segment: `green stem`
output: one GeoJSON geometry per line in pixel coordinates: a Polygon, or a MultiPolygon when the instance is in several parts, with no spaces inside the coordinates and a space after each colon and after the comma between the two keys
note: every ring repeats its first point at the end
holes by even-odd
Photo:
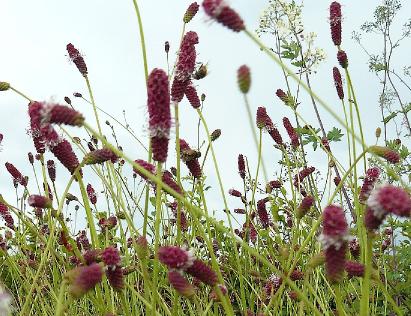
{"type": "Polygon", "coordinates": [[[146,49],[144,32],[142,20],[137,0],[133,0],[134,7],[138,22],[140,39],[141,43],[141,47],[143,58],[145,76],[145,80],[147,83],[148,77],[148,66],[146,49]]]}
{"type": "Polygon", "coordinates": [[[90,83],[89,79],[86,75],[85,78],[88,90],[90,97],[91,102],[92,104],[95,117],[99,133],[102,135],[103,135],[102,132],[97,111],[97,109],[93,94],[90,83]]]}
{"type": "MultiPolygon", "coordinates": [[[[247,114],[249,121],[250,127],[255,145],[257,151],[259,151],[259,143],[257,137],[257,133],[253,117],[247,95],[243,93],[245,105],[246,106],[247,114]]],[[[261,156],[261,160],[264,177],[266,182],[268,181],[268,176],[264,162],[262,157],[261,156]]]]}
{"type": "Polygon", "coordinates": [[[369,314],[369,308],[370,286],[370,281],[372,266],[372,248],[373,238],[369,232],[367,235],[366,251],[365,264],[365,272],[361,290],[362,298],[361,300],[360,313],[361,316],[368,316],[369,314]]]}
{"type": "Polygon", "coordinates": [[[153,268],[153,285],[152,308],[153,308],[152,312],[154,312],[156,308],[156,304],[158,292],[157,291],[158,283],[158,279],[159,261],[157,257],[160,239],[160,233],[161,215],[162,211],[161,204],[162,182],[162,163],[157,163],[157,180],[158,180],[156,188],[156,197],[155,220],[155,235],[154,254],[155,256],[153,268]]]}

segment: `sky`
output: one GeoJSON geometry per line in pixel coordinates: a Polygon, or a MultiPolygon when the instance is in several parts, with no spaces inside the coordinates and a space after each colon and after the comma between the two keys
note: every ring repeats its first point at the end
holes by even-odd
{"type": "MultiPolygon", "coordinates": [[[[85,82],[73,64],[69,62],[65,48],[67,43],[72,42],[84,55],[97,105],[123,122],[123,109],[129,125],[144,142],[147,138],[146,89],[137,20],[131,0],[114,1],[80,0],[63,1],[41,0],[37,1],[3,0],[0,18],[2,49],[0,53],[0,80],[8,82],[33,99],[63,102],[65,96],[70,96],[75,107],[85,115],[88,122],[95,123],[91,107],[86,103],[72,97],[73,92],[87,93],[85,82]]],[[[256,153],[250,132],[242,96],[237,87],[236,72],[240,65],[247,64],[252,70],[252,86],[249,97],[253,113],[260,106],[265,106],[273,121],[280,126],[283,116],[293,117],[291,111],[280,103],[274,92],[285,85],[280,69],[243,34],[237,34],[206,18],[201,10],[185,30],[197,31],[201,42],[197,46],[198,60],[209,65],[209,75],[198,83],[198,92],[206,94],[204,113],[210,129],[220,128],[223,136],[214,144],[226,193],[230,187],[242,187],[237,172],[237,157],[239,153],[246,155],[255,170],[256,153]]],[[[352,78],[355,85],[361,113],[364,119],[366,142],[375,142],[374,129],[381,125],[378,106],[379,81],[368,71],[367,58],[360,48],[351,38],[351,32],[358,29],[364,21],[372,18],[373,8],[381,2],[372,0],[360,1],[341,1],[344,15],[343,28],[343,47],[348,53],[352,78]]],[[[150,70],[156,67],[167,69],[164,41],[170,41],[170,63],[174,61],[182,28],[182,17],[191,0],[140,0],[139,4],[143,20],[150,70]]],[[[0,170],[6,161],[13,162],[23,173],[33,179],[33,173],[27,159],[27,151],[34,151],[33,144],[26,132],[28,125],[27,102],[19,96],[9,91],[0,94],[0,131],[4,136],[0,158],[0,170]]],[[[306,30],[317,33],[317,45],[325,50],[327,57],[312,78],[313,89],[342,115],[341,105],[336,95],[330,70],[336,65],[336,51],[330,39],[328,19],[329,0],[304,1],[303,13],[306,30]]],[[[261,13],[267,5],[268,0],[231,0],[231,5],[243,18],[249,30],[255,30],[261,13]]],[[[197,141],[197,115],[185,100],[180,106],[181,136],[194,146],[197,141]]],[[[117,125],[116,132],[126,153],[134,159],[146,157],[145,150],[117,125]]],[[[217,210],[223,209],[212,164],[210,159],[204,169],[212,188],[209,192],[210,205],[217,210]]],[[[279,151],[272,149],[269,137],[265,135],[265,159],[271,179],[278,170],[279,151]]],[[[7,198],[14,199],[10,176],[4,168],[0,172],[1,192],[7,198]]],[[[305,96],[300,107],[302,115],[312,126],[318,126],[312,108],[305,96]]],[[[395,58],[399,68],[408,56],[410,40],[404,42],[401,52],[395,58]]],[[[323,110],[319,109],[327,130],[339,125],[323,110]]],[[[325,170],[324,161],[318,154],[308,155],[312,165],[325,170]]],[[[58,188],[63,189],[69,173],[58,167],[58,188]]],[[[372,36],[366,42],[367,48],[377,51],[382,43],[372,36]]],[[[337,157],[344,157],[346,145],[342,143],[332,147],[337,157]]],[[[407,19],[406,12],[410,12],[411,4],[404,1],[403,10],[399,17],[400,24],[407,19]]],[[[86,182],[93,182],[95,176],[85,171],[86,182]]],[[[236,200],[229,199],[230,208],[241,207],[236,200]]],[[[70,128],[72,135],[83,135],[76,129],[70,128]]],[[[283,138],[287,138],[284,129],[280,127],[283,138]]],[[[108,118],[101,114],[102,123],[108,118]]],[[[104,126],[106,135],[111,132],[104,126]]],[[[53,158],[49,152],[46,159],[53,158]]],[[[34,179],[31,184],[34,191],[34,179]]]]}

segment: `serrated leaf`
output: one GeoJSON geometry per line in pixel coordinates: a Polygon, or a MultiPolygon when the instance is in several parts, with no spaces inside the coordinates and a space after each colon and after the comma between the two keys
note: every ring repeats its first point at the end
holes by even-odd
{"type": "Polygon", "coordinates": [[[335,127],[332,130],[327,133],[327,137],[328,141],[335,141],[333,142],[341,141],[342,136],[344,135],[341,130],[335,127]]]}

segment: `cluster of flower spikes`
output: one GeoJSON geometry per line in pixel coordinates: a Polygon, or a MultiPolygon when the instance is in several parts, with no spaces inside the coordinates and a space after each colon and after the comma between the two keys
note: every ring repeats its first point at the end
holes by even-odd
{"type": "Polygon", "coordinates": [[[167,159],[169,138],[171,123],[170,100],[168,75],[161,69],[155,68],[150,74],[148,78],[147,85],[148,89],[147,90],[148,96],[147,100],[149,117],[149,129],[153,159],[158,162],[164,163],[167,159]]]}
{"type": "Polygon", "coordinates": [[[189,170],[192,176],[197,179],[201,177],[202,172],[201,171],[201,167],[199,162],[195,155],[188,154],[192,151],[192,150],[189,145],[185,140],[180,138],[180,147],[181,157],[184,162],[189,170]]]}
{"type": "Polygon", "coordinates": [[[335,205],[328,205],[323,211],[322,220],[323,218],[323,230],[320,236],[320,240],[323,246],[325,258],[325,266],[328,279],[333,283],[337,283],[341,281],[345,270],[346,258],[346,253],[348,246],[348,241],[349,237],[348,230],[348,226],[343,209],[339,206],[335,205]]]}
{"type": "Polygon", "coordinates": [[[190,297],[196,293],[194,287],[183,274],[186,273],[205,284],[215,287],[218,283],[217,274],[213,271],[211,267],[201,260],[196,258],[192,252],[177,246],[165,246],[158,249],[158,260],[168,267],[168,279],[171,285],[183,296],[190,297]]]}
{"type": "Polygon", "coordinates": [[[25,187],[26,187],[28,182],[26,177],[24,177],[18,169],[12,164],[8,162],[6,162],[5,165],[7,170],[16,182],[25,187]]]}
{"type": "Polygon", "coordinates": [[[67,272],[65,277],[69,284],[68,291],[74,298],[78,299],[91,290],[99,283],[102,281],[103,274],[105,274],[109,283],[115,291],[121,291],[124,287],[124,275],[120,255],[118,249],[112,246],[109,246],[103,250],[87,248],[83,253],[84,265],[78,260],[71,260],[80,265],[67,272]]]}
{"type": "Polygon", "coordinates": [[[378,229],[387,215],[391,214],[403,217],[411,217],[411,199],[409,193],[402,188],[387,184],[383,184],[381,185],[377,185],[371,192],[368,198],[364,219],[366,228],[371,231],[378,229]]]}
{"type": "Polygon", "coordinates": [[[245,26],[244,22],[237,12],[234,11],[230,6],[226,4],[224,0],[204,0],[202,4],[204,10],[207,15],[212,19],[222,24],[235,32],[239,32],[245,30],[245,26]]]}
{"type": "Polygon", "coordinates": [[[15,231],[14,220],[9,211],[8,207],[4,204],[0,202],[0,215],[3,219],[5,222],[5,226],[15,231]]]}
{"type": "Polygon", "coordinates": [[[43,147],[46,145],[59,161],[73,174],[79,166],[79,161],[72,148],[70,143],[66,140],[60,137],[54,129],[52,124],[62,124],[76,126],[81,126],[84,121],[84,117],[78,112],[66,106],[52,103],[40,102],[30,102],[28,111],[30,118],[32,133],[34,144],[38,153],[44,153],[43,147]]]}
{"type": "Polygon", "coordinates": [[[196,62],[196,58],[197,54],[196,52],[195,45],[199,43],[198,36],[196,32],[190,31],[185,34],[180,47],[177,64],[176,65],[176,71],[174,79],[172,84],[171,91],[171,98],[174,103],[179,103],[183,98],[185,94],[190,103],[194,108],[198,108],[200,105],[199,99],[194,87],[191,81],[191,77],[194,71],[196,62]]]}

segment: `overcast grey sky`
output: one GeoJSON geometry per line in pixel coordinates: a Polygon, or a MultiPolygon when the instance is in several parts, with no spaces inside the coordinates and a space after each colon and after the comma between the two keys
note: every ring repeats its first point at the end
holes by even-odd
{"type": "MultiPolygon", "coordinates": [[[[7,81],[34,99],[63,102],[64,96],[71,96],[75,107],[85,114],[89,122],[95,122],[90,106],[73,98],[72,93],[77,91],[87,95],[85,83],[75,66],[69,63],[65,49],[67,43],[71,42],[84,54],[97,104],[117,118],[122,120],[122,110],[126,110],[128,122],[137,134],[144,138],[146,122],[146,95],[137,21],[131,0],[104,1],[90,0],[53,1],[49,0],[28,1],[18,0],[1,0],[0,20],[2,48],[0,54],[0,80],[7,81]]],[[[236,69],[243,64],[248,64],[252,70],[252,88],[249,95],[254,113],[258,106],[264,105],[276,123],[280,123],[283,116],[292,116],[290,110],[281,105],[275,96],[276,89],[285,87],[280,69],[242,34],[236,34],[215,23],[210,23],[202,11],[186,28],[198,32],[201,43],[197,46],[198,60],[209,63],[210,75],[198,83],[198,91],[207,95],[204,112],[211,130],[221,127],[223,136],[215,144],[226,189],[240,185],[237,174],[236,160],[239,153],[247,155],[254,164],[256,156],[241,95],[236,84],[236,69]]],[[[349,55],[350,66],[366,128],[366,139],[370,142],[374,141],[374,130],[379,124],[378,96],[379,86],[373,75],[369,73],[365,55],[351,38],[351,31],[357,30],[364,21],[371,18],[374,8],[380,1],[369,0],[361,1],[341,1],[344,13],[343,32],[343,46],[349,55]]],[[[12,162],[25,174],[33,178],[31,169],[27,162],[27,152],[35,150],[26,132],[28,121],[25,100],[10,92],[0,94],[0,133],[4,134],[3,149],[0,155],[0,165],[1,193],[10,197],[10,177],[3,166],[6,161],[12,162]]],[[[171,45],[171,60],[174,60],[182,25],[182,15],[191,1],[181,0],[140,0],[147,45],[149,68],[159,67],[166,68],[164,41],[168,40],[171,45]]],[[[306,30],[318,33],[317,45],[325,50],[328,56],[312,80],[313,88],[342,114],[332,81],[331,70],[336,63],[335,58],[336,51],[330,39],[328,17],[329,0],[309,0],[305,2],[304,19],[306,30]]],[[[232,0],[231,4],[244,19],[249,30],[257,27],[260,14],[267,5],[267,0],[232,0]]],[[[185,101],[180,106],[182,135],[189,143],[196,144],[196,112],[185,101]]],[[[123,147],[132,158],[145,158],[146,154],[128,135],[117,128],[123,147]]],[[[265,161],[271,166],[270,175],[274,174],[279,153],[267,147],[265,161]]],[[[317,126],[310,102],[301,104],[300,109],[304,116],[313,126],[317,126]]],[[[211,161],[205,167],[215,193],[218,193],[211,161]]],[[[321,109],[327,130],[331,129],[336,123],[321,109]]],[[[403,54],[395,57],[400,61],[408,56],[410,44],[407,40],[402,48],[403,54]]],[[[404,7],[399,19],[404,22],[411,7],[408,1],[404,1],[404,7]]],[[[59,169],[59,186],[63,186],[67,175],[65,170],[59,169]]],[[[344,155],[345,143],[332,147],[338,155],[344,155]]],[[[219,195],[211,193],[214,200],[213,206],[223,208],[219,195]]],[[[309,164],[315,165],[323,161],[314,154],[309,164]]],[[[367,47],[377,49],[380,43],[370,40],[367,47]]],[[[86,180],[90,179],[90,172],[85,172],[86,180]]],[[[282,137],[287,138],[285,132],[281,127],[282,137]]],[[[70,129],[75,136],[78,130],[70,129]]],[[[30,182],[34,191],[34,179],[30,182]]],[[[271,143],[267,136],[266,143],[271,143]]]]}

